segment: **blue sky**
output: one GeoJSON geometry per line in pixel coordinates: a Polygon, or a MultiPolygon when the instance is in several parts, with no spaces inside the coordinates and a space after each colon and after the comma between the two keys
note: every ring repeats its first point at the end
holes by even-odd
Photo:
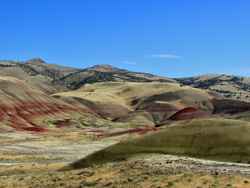
{"type": "Polygon", "coordinates": [[[250,76],[250,1],[244,0],[211,0],[207,1],[195,0],[176,0],[172,1],[168,0],[52,0],[2,0],[0,7],[0,59],[24,60],[35,57],[40,57],[49,62],[83,68],[89,66],[97,64],[109,64],[136,71],[143,71],[171,77],[178,77],[196,75],[207,73],[223,73],[250,76]]]}

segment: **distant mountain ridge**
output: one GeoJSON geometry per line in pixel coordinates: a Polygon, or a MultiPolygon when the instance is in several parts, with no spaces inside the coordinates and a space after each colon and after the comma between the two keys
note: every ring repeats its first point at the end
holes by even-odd
{"type": "Polygon", "coordinates": [[[182,85],[186,85],[197,88],[208,90],[223,97],[230,99],[242,100],[245,101],[250,102],[250,78],[223,74],[212,74],[190,77],[174,79],[155,75],[149,73],[135,72],[115,67],[111,65],[105,64],[96,65],[88,68],[73,68],[54,64],[50,64],[40,58],[34,58],[29,60],[20,62],[4,60],[0,62],[0,76],[10,76],[25,80],[34,86],[50,94],[62,91],[73,90],[77,89],[85,85],[100,82],[106,82],[110,81],[115,82],[162,82],[179,83],[182,85]]]}
{"type": "Polygon", "coordinates": [[[83,69],[73,73],[67,75],[59,79],[58,83],[63,84],[67,87],[71,89],[77,89],[86,84],[89,84],[99,82],[103,82],[110,81],[114,82],[118,81],[118,82],[122,81],[137,82],[155,82],[153,81],[162,82],[177,82],[174,80],[169,78],[157,76],[152,74],[146,73],[128,71],[128,70],[117,68],[110,65],[95,65],[95,66],[88,68],[83,69]]]}
{"type": "Polygon", "coordinates": [[[123,69],[118,68],[107,64],[102,65],[97,65],[87,68],[82,69],[69,67],[46,63],[43,59],[39,58],[35,58],[27,61],[22,62],[10,61],[0,61],[0,66],[2,69],[0,72],[0,76],[11,76],[19,78],[24,76],[24,74],[30,77],[39,76],[45,79],[50,80],[50,84],[61,87],[70,89],[76,89],[86,84],[98,82],[113,81],[121,81],[144,82],[150,82],[154,81],[167,82],[175,82],[175,80],[164,77],[162,77],[147,73],[134,72],[123,69]]]}
{"type": "Polygon", "coordinates": [[[80,69],[63,66],[53,64],[49,64],[44,61],[43,59],[39,58],[35,58],[22,62],[13,61],[9,61],[3,60],[5,61],[0,61],[0,67],[7,67],[18,68],[29,74],[34,75],[38,75],[38,74],[49,77],[50,78],[54,80],[58,79],[70,73],[78,71],[80,69]]]}

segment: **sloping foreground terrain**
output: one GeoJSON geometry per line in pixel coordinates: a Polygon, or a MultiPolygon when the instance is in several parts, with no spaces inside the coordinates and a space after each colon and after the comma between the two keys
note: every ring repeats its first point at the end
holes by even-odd
{"type": "Polygon", "coordinates": [[[97,188],[110,187],[108,188],[121,187],[128,188],[133,187],[146,188],[157,187],[172,187],[181,188],[186,187],[190,188],[197,187],[203,187],[207,188],[212,187],[249,187],[250,177],[249,179],[250,170],[250,166],[246,164],[225,163],[205,160],[199,160],[194,158],[180,157],[162,154],[142,154],[133,156],[124,161],[119,161],[102,164],[87,168],[67,171],[58,171],[64,166],[76,159],[107,147],[111,144],[116,144],[116,140],[107,140],[91,141],[91,135],[90,137],[79,132],[57,132],[52,134],[26,135],[22,134],[18,136],[13,134],[6,135],[1,135],[1,146],[0,181],[0,187],[5,188],[12,188],[16,187],[23,188],[29,187],[36,188],[57,188],[62,187],[69,188],[90,187],[97,188]]]}
{"type": "Polygon", "coordinates": [[[85,158],[72,164],[68,168],[82,168],[91,166],[97,164],[118,160],[123,160],[134,155],[137,155],[141,153],[153,153],[172,154],[182,156],[188,156],[235,162],[242,162],[246,163],[250,162],[250,150],[249,146],[250,142],[250,125],[248,122],[222,119],[204,119],[202,120],[194,120],[182,122],[165,127],[157,132],[116,144],[105,149],[88,156],[85,158]]]}
{"type": "MultiPolygon", "coordinates": [[[[1,143],[0,154],[1,159],[0,166],[0,188],[12,188],[16,187],[23,188],[57,188],[61,187],[68,188],[77,188],[84,187],[101,188],[105,187],[112,188],[120,187],[129,188],[134,187],[145,188],[162,188],[169,187],[181,188],[185,187],[189,188],[200,187],[209,188],[213,187],[224,188],[229,187],[248,188],[250,184],[250,165],[237,163],[219,162],[173,155],[169,155],[164,153],[170,153],[167,146],[176,151],[205,151],[208,143],[208,145],[217,144],[219,148],[214,145],[210,148],[211,153],[214,147],[214,152],[218,153],[222,152],[221,144],[225,145],[225,150],[231,153],[235,153],[237,148],[244,147],[237,144],[248,144],[249,137],[234,137],[230,138],[229,133],[239,134],[237,126],[238,125],[247,132],[249,124],[245,122],[226,120],[222,119],[218,121],[209,119],[203,124],[201,120],[197,120],[180,122],[172,127],[163,128],[159,132],[151,133],[144,136],[140,135],[128,135],[124,137],[97,139],[91,134],[87,134],[78,130],[73,130],[69,129],[65,131],[62,129],[55,131],[36,134],[30,134],[18,132],[5,134],[1,134],[0,139],[1,143]],[[215,129],[221,125],[223,127],[229,126],[226,130],[227,137],[217,140],[218,135],[213,135],[215,129]],[[217,124],[208,129],[199,125],[209,126],[211,122],[217,124]],[[177,143],[182,145],[176,145],[176,143],[166,143],[166,141],[175,141],[174,135],[177,139],[177,143]],[[86,158],[75,163],[72,162],[87,155],[86,158]],[[197,135],[197,140],[192,144],[191,139],[197,135]],[[186,143],[184,138],[179,136],[187,136],[188,142],[186,143]],[[170,134],[170,129],[174,129],[174,134],[170,134]],[[203,130],[208,130],[207,137],[203,130]],[[61,171],[66,166],[68,171],[61,171]],[[197,147],[198,142],[203,147],[197,147]],[[202,139],[199,133],[204,134],[202,139]],[[231,141],[237,142],[231,145],[231,141]],[[157,150],[151,147],[157,147],[157,150]],[[123,152],[124,156],[120,157],[123,152]],[[190,128],[190,132],[186,126],[190,128]]],[[[223,136],[220,129],[219,133],[223,136]]]]}

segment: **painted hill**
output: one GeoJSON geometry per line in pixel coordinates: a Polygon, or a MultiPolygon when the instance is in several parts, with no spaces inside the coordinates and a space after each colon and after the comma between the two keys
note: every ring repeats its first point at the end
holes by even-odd
{"type": "Polygon", "coordinates": [[[85,115],[90,116],[94,115],[87,107],[73,105],[54,98],[20,80],[13,77],[0,77],[0,119],[1,131],[8,131],[15,130],[24,131],[22,130],[31,131],[45,131],[49,125],[49,121],[61,120],[70,120],[85,115]]]}
{"type": "Polygon", "coordinates": [[[84,86],[77,90],[55,94],[52,96],[59,98],[75,98],[81,99],[84,104],[101,116],[116,122],[129,122],[135,126],[142,125],[155,125],[167,121],[170,117],[178,111],[191,106],[197,109],[211,114],[214,108],[212,101],[213,97],[204,91],[186,86],[182,88],[179,84],[173,83],[151,82],[139,83],[141,82],[99,82],[101,83],[89,84],[84,86]]]}
{"type": "MultiPolygon", "coordinates": [[[[53,96],[62,100],[68,100],[73,99],[77,100],[103,118],[111,121],[129,124],[133,127],[144,126],[162,126],[170,121],[200,118],[215,116],[223,116],[230,117],[234,115],[243,113],[250,111],[250,103],[236,100],[218,98],[205,90],[194,88],[187,86],[182,86],[176,83],[154,82],[101,82],[99,83],[87,84],[76,90],[54,94],[53,96]]],[[[245,117],[243,114],[240,117],[245,117]]]]}

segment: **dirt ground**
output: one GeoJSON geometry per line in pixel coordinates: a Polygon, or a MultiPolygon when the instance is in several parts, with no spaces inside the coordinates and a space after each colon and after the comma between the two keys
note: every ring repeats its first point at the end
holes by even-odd
{"type": "Polygon", "coordinates": [[[91,153],[106,147],[119,141],[121,138],[115,137],[102,139],[98,139],[92,134],[84,132],[72,130],[65,131],[61,130],[48,133],[36,134],[30,134],[22,132],[16,133],[1,133],[0,138],[0,188],[52,188],[61,187],[72,188],[95,187],[100,188],[104,187],[117,188],[121,187],[128,188],[140,187],[145,188],[162,188],[166,187],[187,188],[231,188],[250,188],[250,165],[246,164],[240,164],[217,162],[190,158],[159,154],[141,154],[133,157],[125,161],[108,163],[84,169],[69,171],[59,171],[62,167],[91,153]]]}

